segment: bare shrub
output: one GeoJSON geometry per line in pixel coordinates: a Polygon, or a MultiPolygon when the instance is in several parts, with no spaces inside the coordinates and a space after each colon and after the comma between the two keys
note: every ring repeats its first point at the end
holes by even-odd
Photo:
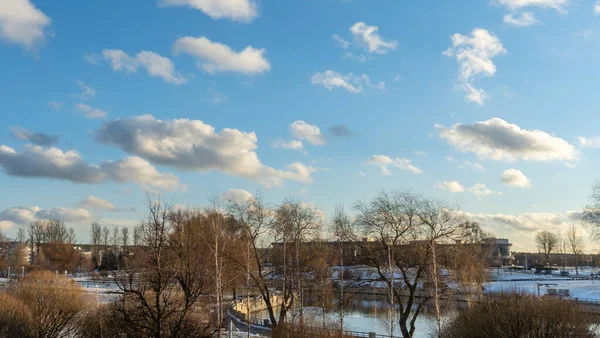
{"type": "Polygon", "coordinates": [[[81,313],[86,309],[87,303],[85,293],[79,285],[72,281],[49,272],[45,271],[36,271],[26,276],[12,292],[16,298],[25,304],[33,321],[33,328],[34,336],[40,338],[45,338],[62,337],[71,335],[77,331],[77,322],[81,313]]]}
{"type": "Polygon", "coordinates": [[[594,324],[591,317],[580,310],[583,310],[575,303],[570,301],[545,297],[541,298],[532,295],[516,294],[505,294],[497,297],[489,298],[481,302],[473,304],[470,308],[459,314],[454,320],[444,327],[440,338],[450,338],[509,337],[533,337],[588,338],[596,337],[594,330],[594,324]]]}
{"type": "Polygon", "coordinates": [[[24,338],[33,337],[33,320],[29,309],[22,301],[7,293],[0,293],[0,337],[22,337],[24,338]]]}

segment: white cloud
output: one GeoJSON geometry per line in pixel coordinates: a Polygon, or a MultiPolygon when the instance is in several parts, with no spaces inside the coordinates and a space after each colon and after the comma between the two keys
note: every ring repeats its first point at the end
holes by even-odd
{"type": "Polygon", "coordinates": [[[531,181],[519,170],[512,168],[503,172],[501,176],[501,180],[503,181],[506,186],[523,187],[531,187],[531,181]]]}
{"type": "Polygon", "coordinates": [[[463,186],[457,181],[445,181],[443,182],[438,182],[435,186],[435,187],[443,190],[447,190],[455,193],[462,192],[466,191],[465,190],[464,186],[463,186]]]}
{"type": "Polygon", "coordinates": [[[574,146],[563,139],[540,130],[531,130],[521,129],[518,125],[510,124],[499,118],[493,118],[486,121],[477,122],[471,125],[457,123],[450,127],[439,125],[435,126],[441,138],[445,139],[451,146],[464,153],[469,152],[474,153],[481,159],[512,161],[519,159],[538,161],[550,161],[554,160],[569,161],[576,161],[579,157],[579,153],[574,146]]]}
{"type": "Polygon", "coordinates": [[[105,118],[107,117],[107,113],[98,108],[94,108],[88,105],[81,103],[79,103],[75,105],[75,110],[84,114],[85,117],[89,119],[96,119],[105,118]]]}
{"type": "Polygon", "coordinates": [[[35,218],[38,219],[46,220],[50,219],[63,221],[69,223],[82,223],[89,222],[93,218],[89,211],[81,208],[71,209],[60,207],[56,208],[46,209],[39,210],[35,215],[35,218]]]}
{"type": "Polygon", "coordinates": [[[520,27],[524,27],[539,23],[532,12],[526,12],[522,13],[510,13],[504,16],[503,19],[504,23],[514,26],[520,27]]]}
{"type": "Polygon", "coordinates": [[[160,188],[167,190],[185,190],[188,188],[180,184],[178,176],[168,173],[161,173],[147,161],[137,156],[131,156],[115,162],[110,161],[102,163],[102,168],[105,173],[115,181],[120,183],[129,182],[135,182],[143,186],[149,187],[160,188]]]}
{"type": "Polygon", "coordinates": [[[50,101],[49,103],[48,101],[48,106],[57,111],[61,109],[63,105],[63,103],[58,101],[50,101]]]}
{"type": "Polygon", "coordinates": [[[343,54],[343,58],[346,59],[350,59],[363,63],[367,61],[367,57],[362,54],[356,54],[351,52],[347,52],[343,54]]]}
{"type": "Polygon", "coordinates": [[[317,72],[311,77],[311,82],[314,86],[319,84],[330,90],[339,87],[343,88],[352,93],[357,93],[361,92],[362,88],[360,85],[355,85],[351,82],[355,82],[351,73],[345,76],[331,70],[327,70],[323,73],[317,72]]]}
{"type": "Polygon", "coordinates": [[[25,226],[34,221],[39,220],[44,220],[53,219],[63,221],[69,223],[87,223],[93,219],[93,215],[87,210],[80,208],[71,209],[59,207],[59,208],[42,209],[37,206],[22,206],[18,207],[13,207],[0,211],[0,228],[9,228],[15,225],[20,225],[25,226]]]}
{"type": "Polygon", "coordinates": [[[301,120],[297,120],[292,123],[289,128],[293,136],[298,139],[306,141],[314,145],[322,145],[326,144],[325,138],[322,134],[318,126],[309,124],[301,120]]]}
{"type": "Polygon", "coordinates": [[[50,135],[43,133],[36,133],[20,127],[12,126],[9,129],[14,137],[20,140],[27,141],[37,145],[45,146],[49,146],[58,143],[60,136],[54,135],[50,135]]]}
{"type": "Polygon", "coordinates": [[[452,46],[442,53],[450,57],[455,57],[459,65],[459,80],[462,84],[458,87],[467,93],[466,100],[483,105],[486,96],[484,90],[473,87],[473,81],[477,78],[483,76],[494,76],[496,72],[496,67],[492,60],[495,56],[506,53],[506,51],[498,38],[493,34],[484,29],[476,28],[468,36],[456,33],[451,36],[452,46]]]}
{"type": "Polygon", "coordinates": [[[369,53],[373,53],[382,54],[386,53],[390,50],[396,49],[398,44],[396,41],[387,41],[382,38],[378,33],[378,26],[370,26],[362,22],[356,22],[350,29],[354,40],[358,45],[367,49],[369,53]]]}
{"type": "Polygon", "coordinates": [[[598,15],[600,15],[600,1],[596,1],[596,3],[594,5],[594,13],[598,15]]]}
{"type": "Polygon", "coordinates": [[[300,151],[304,151],[304,147],[302,142],[297,140],[292,140],[288,142],[286,142],[282,140],[275,140],[272,145],[273,145],[273,148],[280,149],[286,149],[300,151]]]}
{"type": "Polygon", "coordinates": [[[202,37],[196,38],[187,36],[177,39],[173,46],[173,52],[177,55],[183,53],[191,55],[198,59],[198,65],[205,71],[209,73],[224,72],[233,72],[251,75],[264,73],[270,70],[271,66],[265,56],[266,52],[265,48],[259,49],[248,46],[240,52],[233,51],[228,45],[210,41],[207,37],[202,37]]]}
{"type": "MultiPolygon", "coordinates": [[[[177,85],[186,83],[185,79],[179,72],[175,71],[175,65],[171,60],[156,53],[149,51],[142,51],[132,57],[122,50],[104,49],[102,52],[102,56],[105,61],[109,62],[113,70],[126,73],[136,73],[139,68],[143,67],[150,76],[162,78],[165,82],[177,85]]],[[[95,59],[89,56],[84,57],[89,61],[95,59]]]]}
{"type": "Polygon", "coordinates": [[[287,166],[285,170],[280,170],[269,167],[261,163],[256,152],[258,138],[254,132],[243,132],[239,130],[226,128],[220,132],[216,132],[214,127],[206,124],[199,120],[179,119],[171,120],[158,120],[149,115],[123,118],[107,122],[98,130],[94,132],[94,137],[100,142],[116,146],[128,153],[139,156],[153,163],[169,166],[184,170],[206,172],[217,170],[228,174],[254,180],[267,186],[280,185],[286,180],[293,180],[305,183],[312,182],[311,174],[319,170],[299,163],[293,163],[287,166]]]}
{"type": "Polygon", "coordinates": [[[30,50],[34,50],[45,42],[46,35],[45,31],[51,24],[50,18],[37,8],[28,0],[2,0],[0,3],[0,38],[9,42],[21,45],[26,49],[30,50]]]}
{"type": "Polygon", "coordinates": [[[336,44],[337,45],[344,49],[348,49],[350,47],[351,43],[351,42],[344,39],[337,34],[334,34],[332,37],[336,44]]]}
{"type": "Polygon", "coordinates": [[[229,189],[229,190],[221,195],[222,200],[232,200],[238,202],[244,202],[254,198],[253,194],[245,190],[241,189],[229,189]]]}
{"type": "Polygon", "coordinates": [[[96,89],[92,87],[81,81],[77,81],[76,83],[83,91],[83,92],[79,94],[74,94],[70,96],[81,100],[85,100],[90,99],[95,97],[96,93],[96,89]]]}
{"type": "Polygon", "coordinates": [[[374,155],[369,159],[367,160],[366,164],[372,165],[380,167],[383,175],[391,175],[390,167],[394,167],[405,171],[409,171],[415,174],[421,174],[422,170],[412,164],[412,160],[408,159],[401,158],[397,158],[393,159],[387,156],[383,155],[374,155]]]}
{"type": "Polygon", "coordinates": [[[469,168],[475,171],[485,171],[485,167],[479,163],[467,161],[464,161],[464,166],[460,168],[469,168]]]}
{"type": "Polygon", "coordinates": [[[577,139],[580,145],[580,146],[584,147],[593,148],[600,148],[600,136],[596,136],[594,137],[578,137],[577,139]]]}
{"type": "Polygon", "coordinates": [[[113,211],[117,209],[113,204],[106,200],[93,195],[89,195],[81,201],[79,203],[80,206],[86,209],[105,211],[113,211]]]}
{"type": "Polygon", "coordinates": [[[214,19],[219,19],[223,18],[230,19],[234,21],[245,22],[249,22],[258,16],[257,6],[255,0],[159,0],[159,6],[187,6],[199,10],[214,19]]]}
{"type": "Polygon", "coordinates": [[[44,148],[40,146],[28,146],[20,153],[9,147],[0,144],[0,166],[7,175],[21,177],[57,179],[80,183],[96,184],[111,180],[119,183],[126,182],[136,182],[142,185],[160,188],[171,189],[179,189],[178,178],[171,174],[161,174],[145,160],[133,157],[126,158],[117,162],[107,161],[103,162],[99,165],[89,165],[77,151],[64,151],[55,147],[44,148]]]}
{"type": "Polygon", "coordinates": [[[429,153],[422,150],[418,150],[414,151],[414,154],[421,157],[426,157],[430,154],[429,153]]]}
{"type": "Polygon", "coordinates": [[[500,194],[486,187],[486,185],[482,183],[477,183],[473,185],[473,186],[469,188],[469,192],[470,192],[475,196],[480,197],[487,196],[493,194],[500,194]]]}
{"type": "Polygon", "coordinates": [[[447,156],[445,157],[446,161],[451,162],[452,162],[456,161],[454,157],[450,156],[447,156]]]}
{"type": "Polygon", "coordinates": [[[376,84],[373,84],[368,76],[364,74],[357,76],[351,73],[343,75],[331,70],[326,70],[324,73],[318,72],[313,75],[310,82],[314,85],[323,85],[326,89],[331,90],[337,87],[342,88],[352,93],[360,93],[362,90],[362,85],[364,84],[381,92],[385,92],[385,82],[380,82],[376,84]]]}
{"type": "Polygon", "coordinates": [[[498,4],[503,5],[512,10],[520,9],[527,7],[534,7],[549,8],[554,9],[562,13],[566,12],[565,7],[570,4],[571,0],[496,0],[498,4]]]}
{"type": "Polygon", "coordinates": [[[31,222],[35,221],[35,216],[38,211],[40,211],[40,208],[36,206],[22,206],[20,207],[15,207],[6,209],[0,212],[0,221],[10,222],[15,224],[26,225],[31,222]]]}

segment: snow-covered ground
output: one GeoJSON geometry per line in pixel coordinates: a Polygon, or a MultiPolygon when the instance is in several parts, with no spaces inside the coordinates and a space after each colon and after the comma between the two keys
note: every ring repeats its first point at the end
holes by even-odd
{"type": "Polygon", "coordinates": [[[583,301],[600,302],[600,281],[597,277],[591,278],[591,274],[597,274],[598,268],[584,268],[579,271],[579,276],[575,275],[574,269],[569,277],[561,276],[559,271],[553,271],[552,275],[537,274],[533,274],[529,271],[508,271],[500,270],[500,274],[496,269],[490,274],[495,281],[489,282],[484,285],[485,291],[491,293],[517,291],[537,294],[539,284],[540,296],[546,295],[548,289],[564,289],[568,290],[571,298],[583,301]]]}

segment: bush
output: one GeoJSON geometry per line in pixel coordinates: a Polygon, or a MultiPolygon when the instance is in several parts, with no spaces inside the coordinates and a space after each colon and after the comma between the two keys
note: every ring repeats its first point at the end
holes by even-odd
{"type": "Polygon", "coordinates": [[[544,337],[553,338],[590,338],[595,337],[593,320],[589,315],[581,311],[581,307],[571,301],[545,297],[541,298],[533,296],[520,294],[507,294],[497,297],[489,298],[481,302],[473,304],[470,308],[462,312],[442,330],[441,338],[473,338],[486,337],[493,338],[497,337],[532,338],[544,337]]]}
{"type": "Polygon", "coordinates": [[[34,325],[29,308],[21,301],[10,294],[4,293],[0,293],[0,337],[25,337],[23,338],[33,337],[34,325]]]}
{"type": "Polygon", "coordinates": [[[8,293],[1,294],[0,303],[0,337],[24,337],[55,338],[75,335],[78,329],[81,315],[87,307],[86,295],[82,288],[74,282],[63,277],[58,277],[53,273],[45,271],[36,271],[28,275],[16,286],[10,289],[8,293]]]}

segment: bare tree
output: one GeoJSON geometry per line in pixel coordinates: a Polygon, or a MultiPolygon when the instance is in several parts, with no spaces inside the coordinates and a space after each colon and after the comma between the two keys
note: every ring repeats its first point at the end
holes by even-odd
{"type": "Polygon", "coordinates": [[[132,242],[133,240],[133,246],[136,247],[139,245],[141,232],[140,230],[140,226],[134,226],[133,231],[132,242]]]}
{"type": "Polygon", "coordinates": [[[175,216],[172,205],[161,200],[153,200],[149,197],[147,202],[148,212],[147,220],[139,226],[139,245],[132,249],[135,251],[124,273],[115,274],[115,280],[123,294],[117,305],[120,320],[127,323],[127,336],[137,336],[158,338],[165,337],[200,337],[209,336],[203,331],[209,327],[210,320],[200,317],[199,311],[208,307],[197,304],[201,295],[207,292],[207,279],[210,273],[205,268],[206,248],[198,248],[198,242],[201,238],[194,222],[194,217],[187,215],[175,216]]]}
{"type": "Polygon", "coordinates": [[[462,223],[462,218],[455,208],[449,207],[439,201],[427,199],[422,199],[417,209],[417,213],[424,226],[425,237],[431,250],[431,264],[429,268],[429,272],[433,291],[434,308],[437,322],[438,336],[442,331],[442,318],[440,302],[441,290],[440,270],[441,266],[438,260],[437,247],[440,241],[452,239],[453,235],[459,231],[462,223]]]}
{"type": "Polygon", "coordinates": [[[559,243],[559,238],[555,233],[548,231],[540,231],[535,235],[535,240],[538,248],[545,256],[547,265],[550,265],[550,255],[556,248],[559,243]]]}
{"type": "Polygon", "coordinates": [[[29,224],[28,233],[30,241],[31,256],[31,260],[30,264],[34,264],[34,263],[39,256],[41,247],[41,244],[45,242],[45,228],[46,224],[42,221],[35,221],[29,224]]]}
{"type": "Polygon", "coordinates": [[[282,308],[280,312],[279,323],[284,321],[288,310],[294,303],[296,295],[298,296],[299,319],[301,330],[304,324],[304,272],[301,263],[301,252],[302,244],[310,238],[319,234],[322,224],[322,216],[319,211],[313,206],[303,202],[287,199],[276,210],[275,222],[273,224],[275,233],[283,242],[283,264],[282,268],[283,280],[283,301],[287,306],[282,308]]]}
{"type": "Polygon", "coordinates": [[[582,236],[579,235],[576,225],[572,224],[569,229],[567,237],[568,239],[568,244],[571,251],[575,258],[575,263],[576,273],[578,276],[578,258],[583,254],[584,244],[582,236]]]}
{"type": "Polygon", "coordinates": [[[119,244],[121,243],[120,232],[120,230],[116,225],[113,229],[111,239],[113,249],[116,253],[118,250],[119,244]]]}
{"type": "Polygon", "coordinates": [[[240,268],[244,270],[247,276],[258,290],[266,306],[270,321],[273,327],[278,327],[280,316],[276,315],[276,310],[287,311],[289,303],[284,300],[279,304],[273,304],[272,299],[273,292],[269,286],[268,281],[269,269],[265,269],[265,257],[272,252],[271,242],[273,225],[275,221],[274,215],[274,211],[265,204],[259,192],[256,196],[246,200],[241,200],[231,199],[227,201],[227,209],[229,213],[242,227],[247,238],[249,249],[247,255],[251,257],[250,263],[248,257],[243,261],[231,257],[232,261],[240,268]]]}
{"type": "Polygon", "coordinates": [[[344,256],[345,255],[344,248],[348,243],[356,240],[356,236],[349,217],[346,212],[343,205],[338,205],[335,210],[332,222],[332,232],[339,246],[339,255],[340,269],[338,274],[339,284],[338,314],[340,321],[340,329],[343,333],[344,328],[345,306],[346,301],[345,294],[345,283],[344,276],[347,271],[345,267],[344,256]]]}
{"type": "Polygon", "coordinates": [[[446,281],[441,275],[442,268],[449,270],[449,266],[443,266],[442,262],[453,261],[442,257],[451,253],[453,246],[445,246],[443,251],[439,244],[457,237],[455,235],[462,221],[456,209],[438,201],[431,200],[410,191],[396,191],[389,193],[382,191],[372,200],[365,202],[359,202],[354,206],[358,213],[356,223],[365,235],[375,240],[362,243],[367,265],[374,268],[380,280],[387,285],[389,292],[391,325],[390,334],[395,334],[394,323],[398,324],[401,335],[405,338],[413,337],[415,330],[415,322],[426,304],[433,299],[435,311],[439,321],[440,306],[439,301],[440,296],[448,287],[446,281]]]}
{"type": "Polygon", "coordinates": [[[95,222],[91,224],[91,229],[92,251],[92,258],[94,261],[94,265],[99,265],[100,261],[100,258],[98,257],[99,253],[99,247],[101,242],[102,234],[102,229],[100,225],[95,222]]]}
{"type": "Polygon", "coordinates": [[[583,212],[582,219],[586,224],[590,226],[591,230],[592,239],[596,241],[600,241],[600,181],[596,181],[592,187],[592,193],[590,197],[591,203],[584,208],[583,212]]]}
{"type": "Polygon", "coordinates": [[[9,251],[9,246],[8,239],[0,230],[0,269],[3,269],[5,264],[8,259],[9,251]]]}
{"type": "Polygon", "coordinates": [[[102,243],[104,247],[104,250],[108,250],[107,249],[109,245],[110,235],[110,231],[108,227],[106,226],[105,225],[102,229],[101,234],[102,243]]]}
{"type": "Polygon", "coordinates": [[[127,247],[129,244],[129,230],[128,228],[124,226],[121,230],[121,237],[122,245],[123,249],[127,248],[127,247]]]}

